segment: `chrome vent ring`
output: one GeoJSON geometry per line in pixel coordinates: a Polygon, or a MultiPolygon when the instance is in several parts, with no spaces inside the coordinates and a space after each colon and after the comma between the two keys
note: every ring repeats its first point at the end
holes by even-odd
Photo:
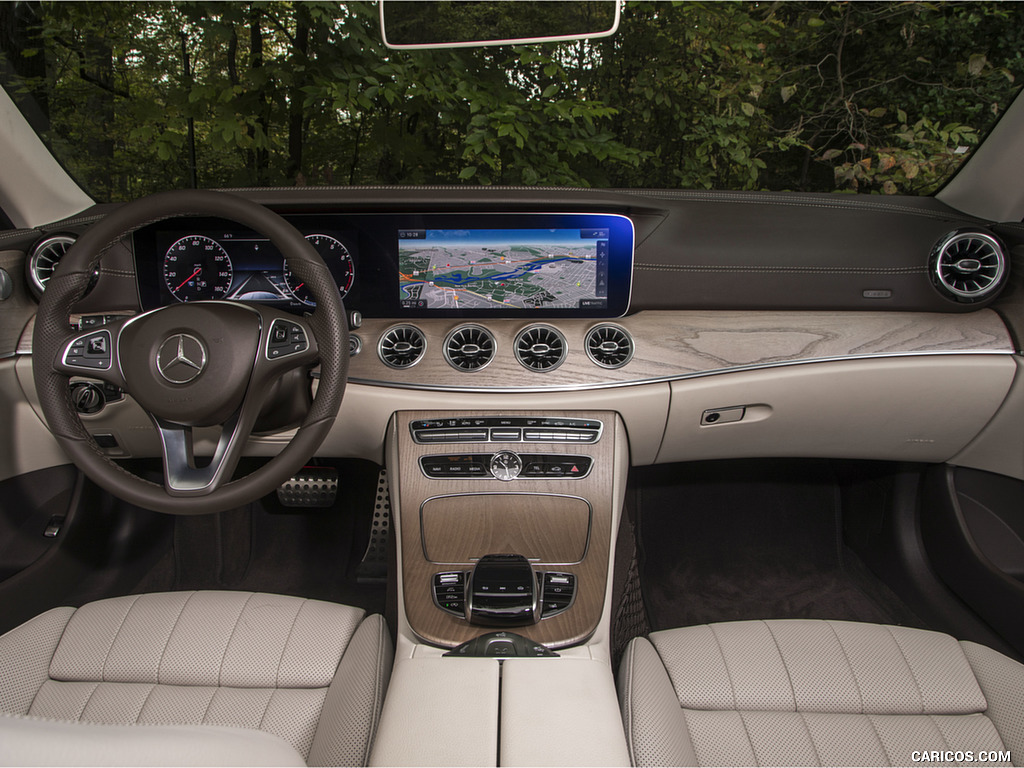
{"type": "Polygon", "coordinates": [[[77,239],[71,235],[54,235],[41,240],[32,250],[28,263],[29,276],[32,287],[39,295],[45,290],[46,284],[56,269],[60,261],[77,239]]]}
{"type": "Polygon", "coordinates": [[[545,325],[534,325],[523,330],[516,337],[514,344],[514,354],[519,363],[530,370],[545,372],[555,369],[564,361],[567,351],[565,337],[555,328],[545,325]]]}
{"type": "Polygon", "coordinates": [[[630,362],[634,353],[634,343],[632,338],[626,330],[618,326],[609,324],[602,324],[591,329],[587,334],[585,340],[585,349],[589,357],[596,365],[609,369],[621,368],[630,362]]]}
{"type": "Polygon", "coordinates": [[[995,238],[987,233],[976,231],[957,231],[948,236],[937,246],[932,255],[930,269],[932,280],[938,290],[949,298],[963,302],[976,302],[993,296],[1002,286],[1007,273],[1005,253],[1002,244],[995,238]]]}
{"type": "Polygon", "coordinates": [[[443,351],[445,359],[452,367],[462,371],[471,372],[480,370],[488,365],[494,357],[496,345],[494,336],[484,327],[472,324],[459,326],[449,333],[444,342],[443,351]]]}
{"type": "Polygon", "coordinates": [[[426,339],[423,333],[414,325],[402,324],[388,329],[382,335],[378,343],[378,356],[384,364],[393,369],[404,369],[412,367],[422,359],[426,346],[426,339]]]}

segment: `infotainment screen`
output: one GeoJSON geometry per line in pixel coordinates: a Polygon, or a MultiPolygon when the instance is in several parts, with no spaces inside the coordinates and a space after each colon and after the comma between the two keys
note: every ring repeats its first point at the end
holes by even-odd
{"type": "MultiPolygon", "coordinates": [[[[401,309],[418,314],[544,314],[548,313],[605,316],[622,313],[628,300],[632,255],[632,226],[625,217],[597,215],[539,215],[501,218],[503,226],[444,227],[425,220],[426,226],[397,229],[398,252],[397,300],[401,309]],[[525,226],[513,227],[506,224],[510,220],[525,226]]],[[[463,224],[476,224],[472,217],[463,217],[463,224]]]]}
{"type": "Polygon", "coordinates": [[[424,309],[605,309],[608,302],[608,261],[609,231],[606,227],[579,229],[461,229],[409,229],[399,231],[399,299],[402,307],[424,309]]]}

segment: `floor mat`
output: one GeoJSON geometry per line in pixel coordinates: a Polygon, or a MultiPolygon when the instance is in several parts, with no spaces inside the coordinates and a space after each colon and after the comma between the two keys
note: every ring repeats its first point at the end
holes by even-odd
{"type": "Polygon", "coordinates": [[[367,544],[374,507],[378,467],[368,462],[346,462],[341,468],[341,492],[334,507],[323,509],[291,509],[281,506],[273,495],[247,506],[214,515],[176,517],[173,547],[136,591],[223,589],[269,592],[332,601],[383,613],[385,605],[386,585],[359,583],[355,571],[367,544]]]}
{"type": "Polygon", "coordinates": [[[920,621],[841,544],[838,489],[827,462],[765,461],[711,462],[642,469],[634,476],[638,486],[638,533],[641,586],[653,630],[727,620],[805,618],[840,619],[921,626],[920,621]]]}

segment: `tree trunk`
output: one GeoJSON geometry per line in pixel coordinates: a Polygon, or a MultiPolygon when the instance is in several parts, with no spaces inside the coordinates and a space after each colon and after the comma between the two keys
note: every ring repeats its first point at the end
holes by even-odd
{"type": "Polygon", "coordinates": [[[46,47],[44,39],[39,35],[42,10],[40,2],[2,2],[0,6],[0,81],[8,86],[8,91],[15,94],[20,87],[26,87],[31,98],[25,99],[15,97],[21,110],[35,131],[44,132],[49,129],[49,86],[46,69],[46,47]],[[23,55],[30,50],[36,52],[30,56],[23,55]]]}
{"type": "MultiPolygon", "coordinates": [[[[253,7],[251,11],[250,22],[250,70],[260,69],[263,65],[263,53],[262,14],[259,8],[253,7]]],[[[269,161],[269,154],[266,148],[256,148],[250,154],[250,164],[252,171],[252,182],[258,186],[265,183],[269,161]]],[[[269,121],[267,115],[267,99],[262,91],[256,100],[259,111],[257,120],[265,136],[269,136],[269,121]]],[[[255,133],[250,128],[250,136],[255,133]]]]}
{"type": "Polygon", "coordinates": [[[303,112],[303,87],[308,81],[310,21],[309,13],[303,2],[295,5],[296,30],[291,58],[293,75],[288,102],[288,127],[289,131],[288,142],[288,159],[285,171],[286,178],[299,182],[300,173],[305,178],[303,171],[304,117],[303,112]]]}

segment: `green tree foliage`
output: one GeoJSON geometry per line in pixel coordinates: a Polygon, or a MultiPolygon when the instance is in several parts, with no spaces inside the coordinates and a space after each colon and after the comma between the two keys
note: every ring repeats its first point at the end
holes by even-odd
{"type": "Polygon", "coordinates": [[[25,2],[0,4],[0,75],[27,115],[64,163],[97,199],[121,200],[164,188],[322,184],[501,184],[930,193],[954,170],[1012,98],[1024,69],[1024,5],[992,3],[790,2],[626,3],[619,32],[609,39],[558,45],[396,52],[381,45],[376,3],[281,2],[25,2]]]}

